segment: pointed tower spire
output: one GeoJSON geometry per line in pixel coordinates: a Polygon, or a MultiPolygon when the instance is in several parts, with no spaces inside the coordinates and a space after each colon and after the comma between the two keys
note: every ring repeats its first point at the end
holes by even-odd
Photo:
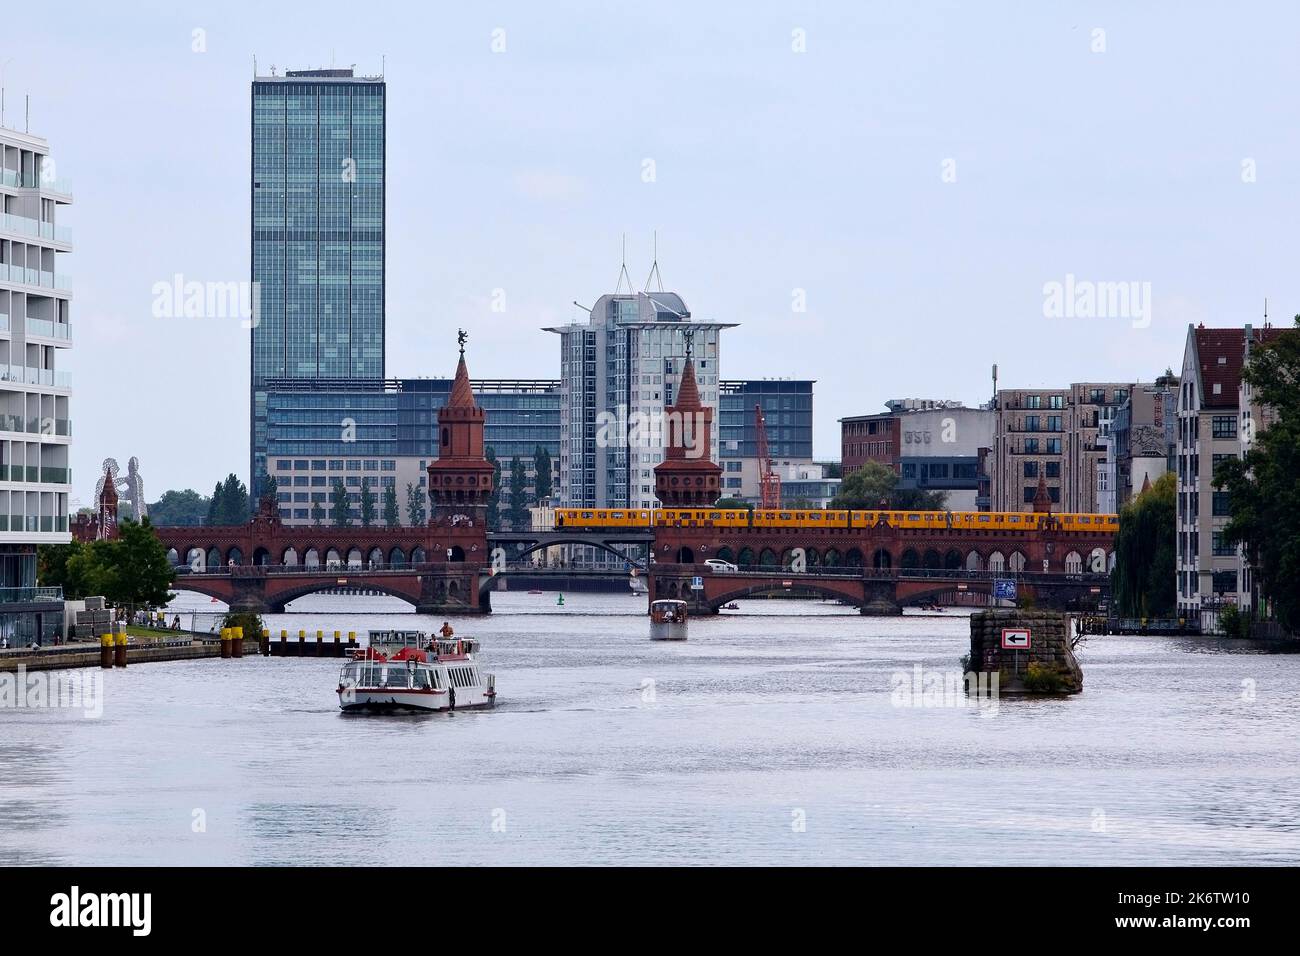
{"type": "Polygon", "coordinates": [[[1033,501],[1033,512],[1048,514],[1051,512],[1051,507],[1052,503],[1045,480],[1044,473],[1044,469],[1040,462],[1038,485],[1033,501]]]}
{"type": "Polygon", "coordinates": [[[439,457],[427,466],[433,523],[459,524],[463,519],[477,523],[486,520],[485,511],[493,489],[494,467],[486,460],[484,445],[485,412],[474,399],[464,354],[466,332],[458,330],[460,354],[454,382],[448,400],[438,412],[438,437],[439,457]]]}
{"type": "Polygon", "coordinates": [[[692,350],[692,330],[686,330],[686,358],[675,403],[665,410],[665,460],[655,467],[656,495],[665,507],[701,507],[710,505],[718,500],[721,490],[720,477],[723,469],[711,459],[711,434],[714,410],[701,402],[695,374],[692,350]]]}

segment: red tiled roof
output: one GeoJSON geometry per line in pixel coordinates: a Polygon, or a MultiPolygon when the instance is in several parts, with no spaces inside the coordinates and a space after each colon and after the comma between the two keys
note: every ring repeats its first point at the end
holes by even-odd
{"type": "MultiPolygon", "coordinates": [[[[1202,407],[1221,408],[1237,408],[1240,384],[1244,358],[1245,332],[1244,327],[1216,328],[1197,327],[1194,332],[1202,393],[1201,400],[1202,407]],[[1219,393],[1215,394],[1215,385],[1219,385],[1219,393]]],[[[1264,344],[1274,340],[1287,330],[1282,328],[1252,328],[1253,345],[1264,344]]]]}

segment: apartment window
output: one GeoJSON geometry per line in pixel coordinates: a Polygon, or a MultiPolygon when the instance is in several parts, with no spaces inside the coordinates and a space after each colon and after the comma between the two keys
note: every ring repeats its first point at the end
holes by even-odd
{"type": "Polygon", "coordinates": [[[1053,395],[1049,397],[1049,409],[1063,409],[1063,396],[1059,395],[1053,395]]]}
{"type": "Polygon", "coordinates": [[[1062,440],[1059,438],[1051,438],[1046,440],[1046,449],[1048,454],[1061,454],[1062,440]]]}
{"type": "Polygon", "coordinates": [[[305,460],[294,460],[294,470],[309,470],[309,461],[305,460]]]}
{"type": "Polygon", "coordinates": [[[1039,450],[1039,440],[1035,438],[1036,439],[1025,439],[1023,449],[1026,454],[1036,454],[1039,450]]]}
{"type": "Polygon", "coordinates": [[[1236,593],[1238,588],[1238,578],[1236,570],[1228,570],[1224,571],[1214,571],[1212,578],[1212,587],[1215,594],[1223,594],[1236,593]]]}
{"type": "Polygon", "coordinates": [[[1061,467],[1060,462],[1047,462],[1045,465],[1045,476],[1049,478],[1060,478],[1061,467]]]}
{"type": "Polygon", "coordinates": [[[351,471],[361,471],[361,462],[358,460],[348,460],[346,463],[346,470],[351,471]]]}
{"type": "Polygon", "coordinates": [[[1037,395],[1026,396],[1025,407],[1029,409],[1039,409],[1041,406],[1041,397],[1037,395]]]}
{"type": "Polygon", "coordinates": [[[1039,416],[1035,415],[1030,416],[1026,416],[1024,426],[1026,431],[1035,432],[1039,430],[1039,416]]]}
{"type": "Polygon", "coordinates": [[[1212,551],[1214,556],[1231,556],[1235,554],[1235,547],[1226,541],[1224,533],[1220,531],[1214,531],[1212,534],[1212,551]]]}
{"type": "Polygon", "coordinates": [[[344,464],[343,460],[329,460],[329,470],[334,471],[340,471],[344,469],[344,464]]]}
{"type": "Polygon", "coordinates": [[[312,460],[311,465],[311,470],[326,470],[326,460],[312,460]]]}
{"type": "Polygon", "coordinates": [[[1038,477],[1038,470],[1039,472],[1038,462],[1032,461],[1026,461],[1024,464],[1024,478],[1034,478],[1038,477]]]}
{"type": "Polygon", "coordinates": [[[1212,438],[1217,439],[1228,439],[1235,438],[1237,434],[1237,422],[1235,416],[1214,416],[1212,419],[1212,438]]]}
{"type": "Polygon", "coordinates": [[[1032,485],[1028,485],[1023,487],[1023,503],[1031,503],[1034,501],[1036,493],[1036,486],[1032,485]]]}
{"type": "Polygon", "coordinates": [[[1047,417],[1047,431],[1058,432],[1062,430],[1062,417],[1058,415],[1047,417]]]}
{"type": "Polygon", "coordinates": [[[383,460],[381,463],[381,471],[396,471],[396,460],[383,460]]]}
{"type": "Polygon", "coordinates": [[[1214,491],[1212,499],[1212,515],[1215,517],[1226,517],[1231,515],[1229,493],[1224,491],[1214,491]]]}

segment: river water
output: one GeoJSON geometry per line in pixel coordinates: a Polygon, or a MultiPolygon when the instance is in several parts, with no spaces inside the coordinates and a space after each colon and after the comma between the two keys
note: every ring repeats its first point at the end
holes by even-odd
{"type": "MultiPolygon", "coordinates": [[[[482,664],[496,673],[500,704],[494,711],[408,717],[344,717],[336,706],[337,660],[257,658],[137,665],[103,674],[103,716],[56,708],[0,710],[0,864],[1077,864],[1293,864],[1300,861],[1299,657],[1186,639],[1095,636],[1082,648],[1086,690],[1078,697],[972,706],[962,695],[899,698],[916,676],[957,675],[969,639],[962,614],[881,619],[820,602],[755,601],[733,614],[692,620],[686,643],[651,643],[642,598],[620,595],[532,595],[494,594],[492,617],[452,620],[459,634],[483,640],[482,664]]],[[[266,621],[274,629],[436,628],[442,621],[414,616],[392,599],[317,595],[266,621]]],[[[206,614],[218,606],[184,593],[176,606],[206,614]]]]}

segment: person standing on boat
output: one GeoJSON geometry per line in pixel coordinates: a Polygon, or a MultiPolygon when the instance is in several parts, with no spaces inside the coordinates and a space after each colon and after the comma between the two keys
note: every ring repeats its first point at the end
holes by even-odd
{"type": "Polygon", "coordinates": [[[441,637],[448,640],[454,634],[454,630],[451,626],[448,621],[445,620],[439,632],[441,637]]]}

